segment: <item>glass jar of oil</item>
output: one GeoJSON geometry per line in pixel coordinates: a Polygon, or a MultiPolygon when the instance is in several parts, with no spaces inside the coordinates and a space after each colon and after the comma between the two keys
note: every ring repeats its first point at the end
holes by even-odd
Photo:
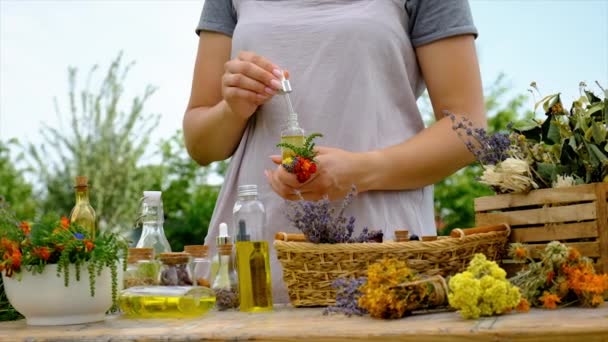
{"type": "Polygon", "coordinates": [[[119,307],[126,316],[132,318],[182,318],[199,317],[205,314],[215,306],[216,299],[214,293],[211,289],[204,287],[178,286],[151,286],[149,287],[134,287],[123,290],[120,294],[118,302],[119,307]]]}

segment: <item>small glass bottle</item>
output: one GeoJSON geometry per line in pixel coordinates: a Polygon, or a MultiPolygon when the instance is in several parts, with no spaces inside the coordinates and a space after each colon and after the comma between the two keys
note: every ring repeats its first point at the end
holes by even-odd
{"type": "Polygon", "coordinates": [[[161,197],[162,193],[159,191],[144,191],[144,196],[142,200],[140,218],[142,221],[142,234],[136,246],[138,248],[150,247],[154,249],[155,255],[159,255],[162,253],[167,253],[171,252],[171,247],[165,236],[163,225],[164,221],[164,215],[161,197]]]}
{"type": "Polygon", "coordinates": [[[257,185],[243,185],[238,188],[238,198],[233,211],[233,216],[239,231],[236,236],[236,253],[240,300],[240,311],[251,312],[271,311],[273,307],[271,274],[270,270],[268,242],[263,238],[263,231],[265,224],[265,211],[262,203],[258,198],[257,185]]]}
{"type": "Polygon", "coordinates": [[[229,235],[226,223],[221,223],[219,229],[219,235],[216,240],[218,258],[219,262],[218,271],[213,282],[212,289],[214,290],[216,297],[216,307],[221,311],[231,309],[238,308],[239,304],[239,297],[237,277],[234,267],[234,262],[232,256],[232,241],[229,235]]]}
{"type": "Polygon", "coordinates": [[[74,179],[76,180],[75,190],[76,202],[70,214],[70,222],[75,223],[88,231],[90,239],[94,239],[96,232],[96,214],[89,202],[89,195],[88,178],[85,176],[78,176],[74,179]]]}
{"type": "Polygon", "coordinates": [[[125,289],[136,286],[153,286],[158,285],[158,281],[160,265],[154,258],[154,252],[152,248],[128,248],[127,269],[124,274],[123,279],[123,285],[125,289]]]}
{"type": "Polygon", "coordinates": [[[208,257],[208,246],[204,245],[188,245],[184,247],[184,252],[188,253],[191,257],[190,266],[192,276],[193,284],[198,286],[211,287],[210,279],[211,267],[211,262],[208,257]]]}
{"type": "MultiPolygon", "coordinates": [[[[303,129],[299,126],[297,113],[293,112],[288,114],[288,118],[287,122],[285,126],[281,132],[281,143],[287,143],[295,146],[296,147],[303,147],[305,140],[305,133],[303,129]]],[[[289,149],[282,147],[282,158],[283,160],[289,157],[293,157],[293,152],[289,149]]]]}
{"type": "Polygon", "coordinates": [[[190,256],[186,253],[172,252],[168,253],[161,253],[159,257],[162,264],[159,280],[160,285],[167,286],[188,286],[192,285],[192,278],[190,270],[188,266],[190,256]]]}
{"type": "MultiPolygon", "coordinates": [[[[281,84],[282,88],[280,92],[286,101],[288,112],[287,120],[286,124],[281,131],[281,143],[288,143],[297,147],[303,147],[305,140],[305,131],[300,126],[298,122],[298,116],[293,107],[289,94],[292,90],[289,80],[285,77],[285,73],[282,71],[281,84]]],[[[292,150],[286,148],[282,148],[282,160],[294,155],[292,150]]]]}

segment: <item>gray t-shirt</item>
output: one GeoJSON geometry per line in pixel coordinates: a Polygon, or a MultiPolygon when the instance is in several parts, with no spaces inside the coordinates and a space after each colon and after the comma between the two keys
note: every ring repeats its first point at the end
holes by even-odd
{"type": "MultiPolygon", "coordinates": [[[[316,144],[357,152],[375,150],[401,143],[418,134],[425,126],[415,101],[426,88],[417,63],[415,48],[442,38],[460,34],[477,34],[467,2],[463,0],[234,0],[206,0],[198,29],[220,32],[232,37],[232,56],[243,50],[256,52],[289,71],[292,88],[291,99],[298,114],[300,124],[308,133],[319,132],[325,134],[316,144]]],[[[276,232],[298,233],[285,217],[286,202],[270,189],[263,170],[277,168],[267,156],[281,153],[276,146],[280,139],[281,128],[287,116],[287,108],[281,96],[276,96],[257,110],[249,121],[239,145],[233,155],[220,192],[205,242],[213,253],[218,224],[225,222],[234,227],[232,212],[239,184],[258,184],[260,200],[264,203],[267,220],[263,234],[265,240],[272,241],[276,232]]],[[[433,203],[433,186],[418,189],[395,191],[370,191],[359,194],[347,209],[346,214],[356,216],[355,235],[365,227],[383,230],[385,238],[392,239],[394,230],[405,229],[420,236],[436,234],[433,203]]],[[[287,302],[281,267],[271,247],[271,263],[275,303],[287,302]]]]}
{"type": "MultiPolygon", "coordinates": [[[[476,38],[478,33],[474,24],[468,0],[405,0],[405,9],[410,18],[407,32],[414,47],[420,46],[447,37],[463,34],[473,34],[476,38]]],[[[197,35],[203,30],[223,33],[231,37],[237,24],[237,15],[232,0],[206,0],[196,31],[197,35]]]]}

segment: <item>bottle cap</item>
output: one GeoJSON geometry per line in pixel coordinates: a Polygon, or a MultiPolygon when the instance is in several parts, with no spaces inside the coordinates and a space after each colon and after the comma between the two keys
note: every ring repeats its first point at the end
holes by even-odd
{"type": "Polygon", "coordinates": [[[285,76],[285,72],[282,71],[281,74],[282,76],[280,81],[281,83],[281,91],[284,93],[288,93],[292,92],[292,88],[289,81],[285,76]]]}
{"type": "Polygon", "coordinates": [[[88,177],[86,176],[76,176],[75,179],[76,187],[84,187],[88,186],[88,177]]]}
{"type": "Polygon", "coordinates": [[[162,191],[145,191],[143,192],[144,200],[145,201],[149,203],[155,203],[157,204],[161,202],[162,191]]]}
{"type": "Polygon", "coordinates": [[[254,196],[258,194],[258,189],[257,185],[253,184],[249,184],[247,185],[242,185],[238,186],[238,196],[254,196]]]}
{"type": "Polygon", "coordinates": [[[207,257],[208,253],[208,246],[204,245],[188,245],[184,246],[184,252],[190,254],[192,257],[199,258],[207,257]]]}
{"type": "Polygon", "coordinates": [[[216,239],[216,245],[219,246],[230,244],[231,244],[230,236],[228,234],[228,228],[226,223],[222,222],[219,226],[219,234],[216,239]]]}

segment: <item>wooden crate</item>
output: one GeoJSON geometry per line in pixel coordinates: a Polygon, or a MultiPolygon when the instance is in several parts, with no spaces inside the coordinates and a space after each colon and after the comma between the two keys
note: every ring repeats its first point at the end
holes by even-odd
{"type": "MultiPolygon", "coordinates": [[[[513,242],[523,242],[533,247],[533,257],[535,250],[541,250],[549,241],[558,240],[578,249],[582,255],[592,258],[596,263],[597,270],[608,274],[608,220],[607,201],[608,183],[595,183],[571,187],[534,190],[527,194],[507,194],[475,198],[476,226],[490,225],[502,223],[510,224],[512,231],[509,240],[513,242]]],[[[505,259],[503,264],[508,271],[510,261],[505,259]]]]}

